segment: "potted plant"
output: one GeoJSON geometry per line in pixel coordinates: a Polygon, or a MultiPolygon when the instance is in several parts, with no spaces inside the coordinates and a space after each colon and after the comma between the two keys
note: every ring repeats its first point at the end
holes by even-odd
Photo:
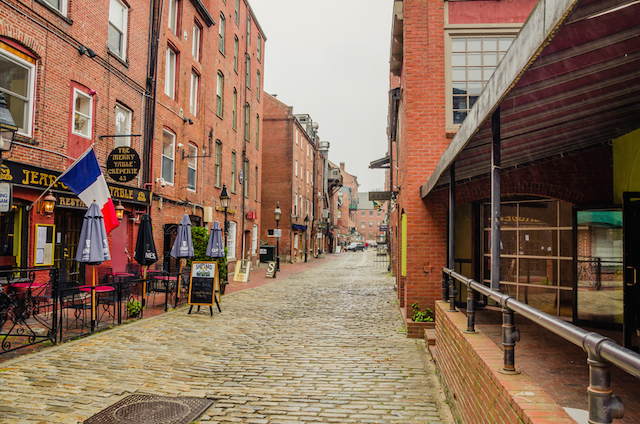
{"type": "Polygon", "coordinates": [[[129,317],[133,318],[138,317],[143,308],[143,307],[140,301],[134,296],[132,296],[127,300],[126,305],[127,312],[129,316],[129,317]]]}

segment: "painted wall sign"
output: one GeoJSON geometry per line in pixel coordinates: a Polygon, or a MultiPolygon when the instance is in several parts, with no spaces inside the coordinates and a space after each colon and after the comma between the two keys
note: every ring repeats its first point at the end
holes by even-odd
{"type": "Polygon", "coordinates": [[[138,175],[141,163],[138,153],[131,147],[124,146],[122,147],[116,147],[109,155],[107,159],[107,173],[113,180],[121,183],[131,181],[138,175]]]}

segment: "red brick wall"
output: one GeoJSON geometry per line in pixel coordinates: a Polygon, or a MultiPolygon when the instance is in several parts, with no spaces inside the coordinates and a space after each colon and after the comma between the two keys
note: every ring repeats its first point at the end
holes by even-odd
{"type": "Polygon", "coordinates": [[[533,380],[525,374],[513,375],[505,375],[498,372],[503,364],[503,352],[491,339],[481,333],[465,334],[467,322],[466,316],[459,312],[448,312],[448,303],[436,302],[435,306],[436,320],[436,336],[437,364],[446,388],[445,392],[453,412],[459,421],[466,423],[529,423],[533,424],[558,423],[568,424],[574,422],[562,408],[533,380]],[[527,391],[532,394],[522,394],[527,391]]]}

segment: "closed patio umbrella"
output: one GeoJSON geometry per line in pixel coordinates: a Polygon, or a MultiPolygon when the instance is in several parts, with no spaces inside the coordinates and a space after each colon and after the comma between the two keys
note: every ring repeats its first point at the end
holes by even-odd
{"type": "Polygon", "coordinates": [[[225,256],[224,251],[224,247],[222,239],[222,232],[219,221],[215,221],[212,226],[208,243],[206,251],[206,256],[213,258],[220,258],[225,256]]]}
{"type": "MultiPolygon", "coordinates": [[[[95,286],[95,266],[111,259],[105,225],[103,215],[96,202],[90,205],[88,210],[85,215],[78,243],[78,247],[75,260],[85,263],[92,266],[92,286],[95,286]]],[[[96,315],[95,304],[95,291],[92,289],[91,326],[91,331],[95,326],[96,315]]]]}
{"type": "Polygon", "coordinates": [[[146,278],[148,266],[156,262],[158,258],[156,247],[154,242],[152,224],[149,214],[142,215],[134,254],[134,258],[143,268],[143,286],[142,305],[145,306],[146,288],[146,278]]]}
{"type": "Polygon", "coordinates": [[[176,306],[179,301],[180,284],[180,280],[182,273],[182,265],[181,258],[190,258],[194,256],[194,252],[191,231],[191,221],[188,214],[184,214],[178,226],[176,238],[171,250],[170,254],[172,257],[177,258],[180,262],[177,292],[176,299],[176,306]]]}

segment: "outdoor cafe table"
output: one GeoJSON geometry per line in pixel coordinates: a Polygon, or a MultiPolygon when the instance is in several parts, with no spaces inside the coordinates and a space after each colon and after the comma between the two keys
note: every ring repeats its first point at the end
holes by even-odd
{"type": "MultiPolygon", "coordinates": [[[[84,285],[78,287],[79,291],[91,293],[92,289],[94,290],[96,294],[106,293],[114,291],[116,289],[112,286],[98,286],[84,285]]],[[[100,302],[99,301],[100,297],[96,295],[96,310],[100,302]]],[[[100,321],[96,317],[96,321],[100,321]]],[[[105,311],[107,310],[105,307],[105,311]]]]}

